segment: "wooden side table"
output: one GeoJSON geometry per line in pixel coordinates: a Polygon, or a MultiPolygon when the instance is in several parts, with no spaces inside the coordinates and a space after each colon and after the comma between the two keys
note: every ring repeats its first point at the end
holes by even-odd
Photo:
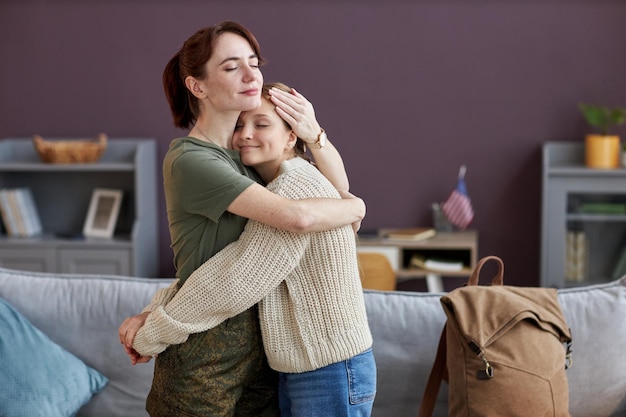
{"type": "Polygon", "coordinates": [[[472,230],[449,232],[438,232],[434,237],[420,241],[390,239],[385,237],[392,229],[380,229],[375,237],[360,236],[357,243],[357,251],[362,252],[379,252],[387,256],[397,275],[398,281],[414,279],[425,279],[429,292],[444,292],[442,278],[446,276],[455,277],[469,277],[477,262],[478,242],[478,231],[472,230]],[[427,259],[437,259],[463,262],[462,270],[449,271],[420,268],[411,265],[411,260],[415,255],[427,259]]]}

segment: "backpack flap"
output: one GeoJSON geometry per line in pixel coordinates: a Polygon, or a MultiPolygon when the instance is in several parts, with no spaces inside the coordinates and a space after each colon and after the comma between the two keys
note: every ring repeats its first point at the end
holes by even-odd
{"type": "Polygon", "coordinates": [[[506,286],[470,286],[457,289],[441,298],[441,302],[448,319],[456,322],[460,332],[468,341],[472,340],[481,346],[487,347],[499,337],[521,320],[529,320],[544,331],[551,333],[563,343],[571,342],[571,332],[565,320],[558,301],[556,289],[542,288],[530,288],[506,286]]]}

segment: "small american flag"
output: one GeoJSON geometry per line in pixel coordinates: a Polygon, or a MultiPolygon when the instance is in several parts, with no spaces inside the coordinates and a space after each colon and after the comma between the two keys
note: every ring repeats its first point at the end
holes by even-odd
{"type": "Polygon", "coordinates": [[[451,193],[445,202],[444,201],[441,205],[442,210],[450,222],[461,230],[465,230],[471,222],[473,220],[474,214],[473,208],[467,191],[464,179],[466,168],[465,166],[461,166],[459,173],[458,181],[455,189],[451,193]]]}

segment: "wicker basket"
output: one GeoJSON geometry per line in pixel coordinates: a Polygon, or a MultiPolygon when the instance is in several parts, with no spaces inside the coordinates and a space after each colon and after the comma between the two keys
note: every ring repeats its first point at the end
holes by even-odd
{"type": "Polygon", "coordinates": [[[47,141],[37,134],[33,138],[34,146],[40,157],[43,162],[52,163],[88,163],[97,162],[100,158],[105,150],[107,145],[107,134],[99,134],[95,140],[63,140],[47,141]]]}

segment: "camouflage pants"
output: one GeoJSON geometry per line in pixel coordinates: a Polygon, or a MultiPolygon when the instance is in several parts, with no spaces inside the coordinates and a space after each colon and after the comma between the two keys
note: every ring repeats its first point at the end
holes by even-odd
{"type": "Polygon", "coordinates": [[[206,332],[191,335],[186,343],[171,346],[156,358],[152,388],[147,400],[146,408],[151,417],[278,417],[277,393],[278,375],[268,367],[263,348],[258,320],[258,308],[254,307],[239,315],[206,332]]]}

